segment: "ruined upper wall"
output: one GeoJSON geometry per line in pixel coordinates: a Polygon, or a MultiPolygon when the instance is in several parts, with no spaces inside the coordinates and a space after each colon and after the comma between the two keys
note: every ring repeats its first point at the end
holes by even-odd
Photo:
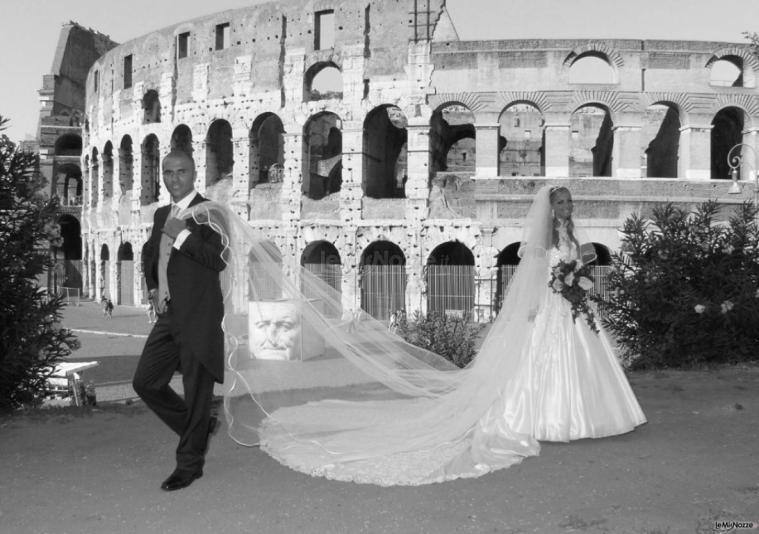
{"type": "Polygon", "coordinates": [[[293,68],[309,69],[314,64],[329,62],[344,70],[354,57],[363,57],[363,76],[367,78],[405,79],[409,40],[432,34],[432,26],[438,19],[443,0],[430,0],[430,13],[419,17],[413,15],[414,0],[288,0],[262,4],[240,9],[224,11],[171,26],[131,40],[104,54],[90,70],[86,88],[88,104],[101,108],[102,119],[109,122],[113,99],[122,102],[123,113],[128,113],[132,102],[143,95],[133,94],[136,84],[143,90],[153,89],[165,96],[171,95],[173,106],[192,102],[199,91],[208,99],[231,98],[242,85],[247,96],[285,89],[283,80],[293,68]],[[316,13],[328,10],[334,11],[334,46],[322,50],[315,47],[316,13]],[[228,45],[219,51],[216,42],[217,26],[229,24],[228,45]],[[124,59],[132,56],[132,84],[125,88],[124,59]],[[178,55],[178,35],[189,34],[186,58],[178,55]]]}
{"type": "Polygon", "coordinates": [[[719,42],[645,40],[572,40],[523,39],[518,40],[434,42],[431,49],[432,63],[436,65],[431,84],[448,92],[537,91],[584,91],[700,93],[755,92],[759,63],[744,44],[719,42]],[[574,60],[587,53],[605,57],[614,73],[614,83],[598,84],[570,83],[569,74],[574,60]],[[742,87],[716,87],[710,84],[710,69],[714,61],[726,56],[738,56],[744,61],[744,83],[742,87]]]}

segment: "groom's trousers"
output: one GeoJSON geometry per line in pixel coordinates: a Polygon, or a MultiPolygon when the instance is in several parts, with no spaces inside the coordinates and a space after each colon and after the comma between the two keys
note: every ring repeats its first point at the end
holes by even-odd
{"type": "Polygon", "coordinates": [[[207,442],[213,395],[214,379],[197,357],[193,357],[191,347],[181,346],[179,332],[182,325],[172,323],[171,304],[166,313],[159,316],[147,339],[133,379],[134,390],[153,412],[160,418],[180,437],[176,452],[177,469],[195,472],[203,467],[207,442]],[[181,372],[184,391],[184,399],[168,385],[177,370],[181,372]]]}

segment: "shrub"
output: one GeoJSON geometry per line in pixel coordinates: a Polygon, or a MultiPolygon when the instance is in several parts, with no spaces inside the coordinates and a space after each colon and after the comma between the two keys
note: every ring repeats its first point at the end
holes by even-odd
{"type": "Polygon", "coordinates": [[[702,204],[690,213],[671,204],[653,209],[651,220],[635,215],[624,221],[621,252],[612,256],[613,268],[609,275],[609,297],[600,302],[604,313],[604,326],[615,335],[623,351],[623,356],[635,368],[689,367],[702,364],[731,363],[755,359],[759,351],[759,246],[756,221],[757,209],[751,202],[737,208],[727,224],[715,221],[721,207],[714,200],[702,204]]]}
{"type": "Polygon", "coordinates": [[[397,333],[409,343],[441,355],[459,367],[464,367],[472,360],[476,353],[476,345],[478,333],[482,330],[482,325],[470,322],[466,316],[458,317],[435,312],[424,315],[417,311],[409,321],[403,314],[398,321],[397,333]]]}
{"type": "MultiPolygon", "coordinates": [[[[46,392],[47,379],[56,363],[69,354],[78,345],[71,332],[59,326],[63,304],[60,297],[51,296],[39,287],[38,278],[51,267],[49,249],[55,233],[58,205],[56,199],[48,200],[42,193],[43,184],[35,174],[36,155],[19,151],[7,137],[0,133],[0,369],[0,412],[39,401],[46,392]]],[[[0,131],[7,121],[0,116],[0,131]]]]}

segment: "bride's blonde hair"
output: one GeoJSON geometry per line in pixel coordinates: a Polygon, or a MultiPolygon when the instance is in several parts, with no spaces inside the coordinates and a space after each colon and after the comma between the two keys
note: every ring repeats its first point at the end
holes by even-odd
{"type": "MultiPolygon", "coordinates": [[[[579,250],[580,245],[574,234],[574,230],[575,226],[571,214],[567,219],[567,224],[566,226],[568,235],[571,241],[574,242],[579,250]]],[[[559,192],[564,192],[568,193],[571,200],[571,192],[566,186],[555,186],[550,189],[549,198],[551,205],[559,192]]],[[[559,242],[559,236],[558,229],[560,225],[560,221],[554,216],[553,217],[552,243],[555,247],[559,242]]]]}

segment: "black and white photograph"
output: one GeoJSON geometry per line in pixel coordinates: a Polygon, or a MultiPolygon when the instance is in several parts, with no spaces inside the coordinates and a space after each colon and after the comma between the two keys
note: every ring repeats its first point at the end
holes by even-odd
{"type": "Polygon", "coordinates": [[[123,0],[3,0],[0,31],[0,532],[12,534],[543,534],[709,534],[759,531],[759,44],[759,0],[123,0]]]}

